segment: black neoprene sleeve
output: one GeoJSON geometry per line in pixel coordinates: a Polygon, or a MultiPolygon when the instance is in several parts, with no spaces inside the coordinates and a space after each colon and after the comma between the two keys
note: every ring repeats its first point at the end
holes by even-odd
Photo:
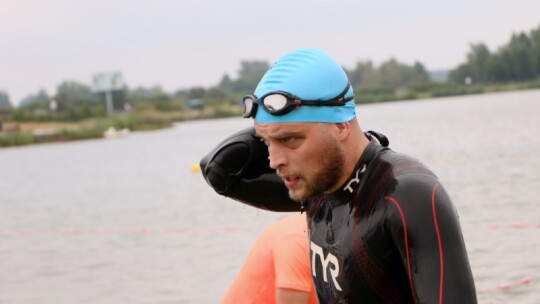
{"type": "Polygon", "coordinates": [[[292,201],[288,195],[288,191],[282,181],[269,166],[268,149],[260,139],[256,137],[254,128],[250,127],[233,134],[219,144],[201,160],[200,164],[204,178],[211,187],[218,193],[251,206],[272,211],[301,211],[300,203],[292,201]]]}

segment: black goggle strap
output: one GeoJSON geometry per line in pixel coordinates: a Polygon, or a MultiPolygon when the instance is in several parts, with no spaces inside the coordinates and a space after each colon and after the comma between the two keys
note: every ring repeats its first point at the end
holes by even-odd
{"type": "Polygon", "coordinates": [[[341,106],[345,105],[345,103],[354,99],[354,96],[352,96],[345,98],[345,94],[349,91],[350,87],[350,82],[348,82],[347,85],[343,91],[338,95],[334,98],[329,100],[302,100],[302,104],[308,105],[323,106],[341,106]]]}

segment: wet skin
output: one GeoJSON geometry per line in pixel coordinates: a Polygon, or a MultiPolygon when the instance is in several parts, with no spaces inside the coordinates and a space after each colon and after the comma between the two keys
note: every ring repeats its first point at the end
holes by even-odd
{"type": "Polygon", "coordinates": [[[257,135],[268,146],[270,165],[282,179],[289,192],[289,196],[296,201],[302,201],[324,192],[332,191],[340,182],[344,168],[343,153],[339,147],[339,139],[335,138],[334,124],[308,123],[282,123],[278,124],[255,124],[257,135]]]}

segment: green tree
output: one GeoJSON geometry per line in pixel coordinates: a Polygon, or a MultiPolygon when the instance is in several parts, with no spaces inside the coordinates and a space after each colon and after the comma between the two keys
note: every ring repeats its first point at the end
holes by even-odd
{"type": "Polygon", "coordinates": [[[9,95],[5,92],[0,90],[0,109],[11,109],[12,107],[11,103],[10,102],[9,95]]]}
{"type": "Polygon", "coordinates": [[[408,80],[408,85],[417,84],[427,83],[430,82],[430,76],[428,72],[422,63],[418,62],[415,62],[412,67],[411,70],[411,75],[409,79],[408,80]]]}
{"type": "Polygon", "coordinates": [[[532,80],[536,75],[535,74],[531,49],[532,51],[532,45],[530,39],[525,33],[512,35],[509,45],[501,50],[502,55],[509,61],[510,65],[511,77],[511,81],[532,80]]]}
{"type": "Polygon", "coordinates": [[[56,95],[52,98],[56,101],[57,107],[57,119],[64,120],[74,121],[97,116],[103,116],[105,107],[104,101],[100,102],[100,98],[98,94],[94,94],[89,86],[73,81],[66,81],[58,85],[56,95]]]}
{"type": "Polygon", "coordinates": [[[48,109],[49,107],[49,102],[52,100],[44,89],[40,89],[37,94],[31,95],[24,98],[20,103],[20,107],[30,109],[37,109],[41,108],[44,109],[48,109]]]}
{"type": "Polygon", "coordinates": [[[379,85],[378,73],[376,69],[371,61],[365,62],[358,62],[353,70],[346,70],[350,80],[352,87],[375,87],[379,85]]]}
{"type": "Polygon", "coordinates": [[[399,63],[393,58],[388,61],[381,64],[379,68],[380,85],[385,86],[397,88],[401,88],[405,87],[405,83],[406,81],[404,71],[399,63]]]}
{"type": "Polygon", "coordinates": [[[62,112],[67,111],[76,107],[84,105],[96,104],[98,99],[92,92],[91,88],[86,85],[72,81],[65,81],[58,86],[56,94],[54,98],[58,105],[58,111],[62,112]]]}
{"type": "Polygon", "coordinates": [[[181,98],[175,96],[173,97],[163,90],[161,86],[156,85],[150,88],[139,87],[134,90],[127,93],[128,97],[127,97],[125,102],[122,103],[120,109],[123,109],[124,103],[128,103],[134,105],[137,111],[144,111],[148,110],[153,109],[161,111],[169,111],[180,110],[182,106],[181,98]]]}
{"type": "Polygon", "coordinates": [[[498,49],[496,53],[491,53],[487,47],[481,43],[471,45],[471,49],[467,55],[466,62],[463,63],[449,73],[449,79],[456,83],[462,83],[466,77],[471,77],[473,82],[484,83],[502,83],[506,82],[531,80],[540,77],[540,26],[530,32],[530,36],[525,33],[521,33],[513,34],[509,42],[498,49]]]}
{"type": "Polygon", "coordinates": [[[496,68],[493,64],[496,62],[496,58],[493,57],[486,45],[481,43],[470,45],[470,50],[467,54],[467,62],[458,66],[457,68],[450,72],[449,77],[451,80],[457,83],[464,83],[465,78],[470,78],[473,82],[484,83],[491,81],[494,77],[493,73],[496,68]]]}
{"type": "Polygon", "coordinates": [[[533,69],[536,76],[539,77],[540,75],[540,26],[537,28],[532,30],[530,33],[531,51],[530,49],[531,54],[533,69]]]}
{"type": "Polygon", "coordinates": [[[226,92],[222,89],[218,87],[214,87],[209,89],[205,93],[203,101],[205,105],[216,105],[226,103],[227,97],[227,96],[226,92]]]}
{"type": "Polygon", "coordinates": [[[266,72],[270,67],[268,63],[264,61],[258,61],[241,61],[241,67],[238,73],[238,79],[232,80],[228,75],[224,75],[219,85],[220,88],[226,92],[231,93],[240,93],[253,92],[255,89],[259,81],[266,72]]]}
{"type": "Polygon", "coordinates": [[[489,82],[492,78],[490,74],[492,68],[491,68],[490,64],[492,61],[492,57],[491,53],[486,45],[482,43],[478,44],[471,44],[471,50],[468,55],[468,60],[471,65],[472,74],[471,76],[478,82],[484,83],[489,82]]]}
{"type": "Polygon", "coordinates": [[[473,78],[469,75],[472,75],[473,72],[470,66],[471,65],[464,64],[460,64],[458,67],[450,71],[448,77],[452,82],[459,84],[464,84],[466,79],[470,77],[471,79],[473,78]]]}
{"type": "Polygon", "coordinates": [[[366,88],[395,88],[403,88],[413,84],[425,83],[429,82],[429,75],[424,67],[421,63],[416,62],[411,66],[399,62],[394,58],[382,63],[377,69],[371,61],[363,62],[358,62],[353,70],[346,71],[353,87],[366,88]]]}
{"type": "Polygon", "coordinates": [[[202,87],[193,87],[195,88],[191,88],[188,93],[187,96],[188,99],[203,99],[206,93],[206,89],[202,87]]]}

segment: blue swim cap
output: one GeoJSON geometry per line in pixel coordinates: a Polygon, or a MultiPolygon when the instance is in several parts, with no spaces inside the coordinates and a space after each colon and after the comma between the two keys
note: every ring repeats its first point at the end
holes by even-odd
{"type": "MultiPolygon", "coordinates": [[[[322,51],[315,49],[300,49],[288,53],[280,58],[263,76],[255,90],[254,95],[258,98],[272,92],[279,91],[284,91],[306,100],[330,100],[343,92],[349,82],[347,75],[341,67],[335,61],[322,51]]],[[[354,99],[341,106],[302,106],[282,116],[275,116],[265,111],[263,107],[259,106],[255,118],[256,123],[310,122],[340,123],[348,121],[355,117],[355,104],[354,99]]],[[[352,86],[344,97],[349,97],[353,95],[352,86]]]]}

